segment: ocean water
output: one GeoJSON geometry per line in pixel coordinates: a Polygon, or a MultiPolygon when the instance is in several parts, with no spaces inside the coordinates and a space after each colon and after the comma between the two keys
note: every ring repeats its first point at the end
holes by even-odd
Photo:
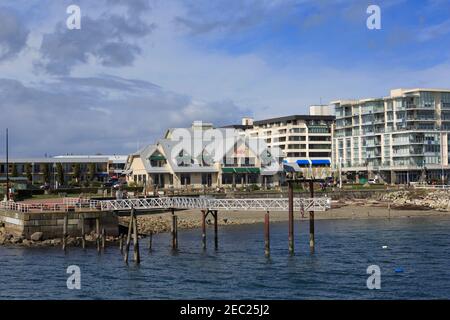
{"type": "Polygon", "coordinates": [[[354,220],[316,220],[316,253],[310,254],[309,247],[308,221],[295,223],[295,255],[289,255],[287,237],[288,233],[287,223],[271,223],[271,256],[267,259],[264,254],[264,224],[219,227],[219,250],[214,250],[213,229],[207,231],[208,247],[206,251],[202,251],[201,230],[179,230],[179,251],[173,252],[170,247],[171,239],[169,234],[156,235],[153,239],[153,252],[148,252],[148,241],[144,239],[140,241],[142,263],[138,266],[131,261],[127,267],[124,263],[117,246],[108,246],[104,254],[98,255],[95,248],[71,248],[65,253],[59,248],[26,248],[0,247],[0,299],[425,299],[450,298],[450,218],[418,218],[354,220]],[[369,290],[365,284],[369,276],[366,272],[368,265],[378,265],[381,270],[381,290],[369,290]],[[66,283],[69,276],[66,272],[69,265],[78,265],[81,271],[81,290],[68,290],[66,283]],[[400,267],[404,272],[396,272],[400,267]]]}

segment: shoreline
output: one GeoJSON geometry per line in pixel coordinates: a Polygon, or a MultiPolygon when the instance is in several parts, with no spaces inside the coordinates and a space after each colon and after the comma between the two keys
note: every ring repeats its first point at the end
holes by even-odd
{"type": "MultiPolygon", "coordinates": [[[[386,219],[422,217],[450,217],[450,212],[436,210],[429,208],[414,209],[394,208],[389,209],[387,205],[366,205],[362,206],[350,205],[344,205],[336,207],[324,212],[315,212],[314,216],[315,220],[352,219],[386,219]]],[[[265,211],[219,211],[218,216],[218,226],[225,226],[242,225],[260,223],[264,223],[265,211]]],[[[147,216],[138,216],[138,226],[140,230],[140,234],[161,233],[170,232],[172,220],[170,212],[166,212],[147,216]]],[[[196,229],[201,228],[201,211],[188,210],[177,212],[179,229],[196,229]]],[[[288,222],[288,217],[287,212],[270,212],[270,223],[279,222],[288,222]]],[[[298,211],[294,213],[294,221],[309,221],[309,212],[305,212],[303,218],[298,211]]],[[[126,225],[128,218],[124,216],[118,220],[121,225],[126,225]]],[[[207,216],[207,226],[212,225],[213,221],[212,217],[207,216]]]]}
{"type": "MultiPolygon", "coordinates": [[[[399,207],[389,209],[388,205],[384,203],[371,203],[369,200],[361,203],[353,203],[349,205],[340,203],[328,211],[317,211],[314,216],[315,220],[321,220],[386,219],[432,217],[450,217],[450,212],[428,208],[412,209],[407,209],[399,207]]],[[[154,214],[143,216],[138,216],[138,221],[139,237],[144,238],[151,234],[170,233],[172,221],[170,212],[154,214]]],[[[264,223],[265,211],[219,211],[218,218],[218,226],[237,226],[264,223]]],[[[0,246],[19,247],[25,248],[42,247],[54,247],[62,245],[62,239],[58,238],[36,241],[25,239],[16,238],[11,235],[5,234],[0,228],[0,246]]],[[[185,210],[176,212],[178,219],[178,228],[181,230],[201,228],[201,212],[198,210],[185,210]]],[[[270,212],[270,223],[285,222],[289,221],[287,212],[278,212],[270,212]]],[[[68,237],[67,247],[81,247],[81,237],[68,237]]],[[[296,211],[294,214],[294,221],[309,221],[309,212],[305,212],[302,218],[300,212],[296,211]]],[[[90,248],[96,247],[95,234],[88,234],[86,237],[86,242],[90,248]]],[[[106,244],[114,244],[119,242],[119,237],[106,236],[106,244]]],[[[119,226],[122,228],[127,227],[128,217],[119,217],[119,226]]],[[[212,217],[207,216],[207,227],[212,226],[213,222],[212,217]]]]}

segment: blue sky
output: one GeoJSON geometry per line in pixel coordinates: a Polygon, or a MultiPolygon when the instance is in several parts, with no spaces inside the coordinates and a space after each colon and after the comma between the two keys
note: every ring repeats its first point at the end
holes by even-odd
{"type": "Polygon", "coordinates": [[[450,88],[450,0],[390,0],[380,1],[346,0],[96,0],[2,0],[0,4],[0,113],[0,156],[4,154],[3,128],[10,127],[12,156],[40,156],[47,154],[127,153],[162,136],[167,127],[188,126],[194,120],[210,121],[217,125],[237,123],[243,115],[258,118],[307,113],[307,105],[339,99],[386,96],[391,88],[428,87],[450,88]],[[69,4],[78,4],[82,11],[81,30],[68,30],[65,25],[67,17],[66,9],[69,4]],[[371,3],[381,7],[381,30],[368,30],[366,26],[367,8],[371,3]]]}

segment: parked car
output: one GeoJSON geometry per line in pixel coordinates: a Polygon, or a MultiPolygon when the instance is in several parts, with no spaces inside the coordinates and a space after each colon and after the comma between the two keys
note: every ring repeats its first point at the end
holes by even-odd
{"type": "Polygon", "coordinates": [[[42,190],[49,190],[50,189],[50,185],[47,183],[46,183],[40,186],[41,191],[42,190]]]}
{"type": "Polygon", "coordinates": [[[377,182],[378,184],[377,179],[369,179],[368,182],[368,184],[377,184],[377,182]]]}
{"type": "Polygon", "coordinates": [[[127,182],[125,181],[117,181],[117,182],[113,184],[113,188],[118,189],[122,187],[126,187],[127,186],[127,182]]]}

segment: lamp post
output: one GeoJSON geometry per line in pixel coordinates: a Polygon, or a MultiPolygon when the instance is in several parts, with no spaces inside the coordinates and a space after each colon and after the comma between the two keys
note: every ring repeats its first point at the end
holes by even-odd
{"type": "Polygon", "coordinates": [[[9,191],[9,143],[8,132],[8,128],[6,128],[6,198],[8,202],[10,200],[9,191]]]}

